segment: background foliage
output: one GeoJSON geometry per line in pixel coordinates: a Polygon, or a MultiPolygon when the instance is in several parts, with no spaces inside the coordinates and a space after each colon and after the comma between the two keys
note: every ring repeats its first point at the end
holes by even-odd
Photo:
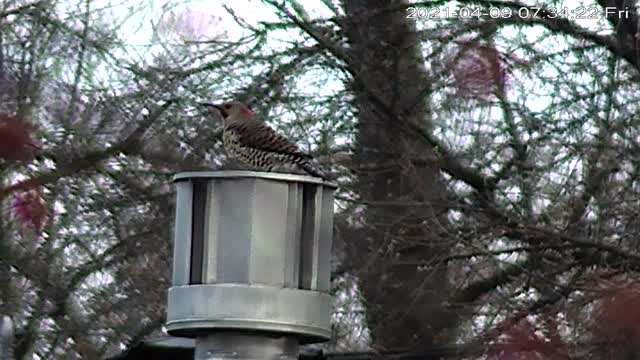
{"type": "MultiPolygon", "coordinates": [[[[640,351],[638,207],[640,203],[638,90],[640,65],[637,12],[605,17],[602,10],[593,21],[551,16],[548,6],[577,8],[579,4],[551,1],[539,4],[504,1],[435,1],[410,4],[397,0],[252,1],[250,13],[243,2],[226,3],[214,16],[190,3],[134,4],[101,1],[4,0],[0,8],[0,313],[12,317],[17,329],[13,345],[16,358],[101,358],[161,332],[171,258],[173,199],[170,177],[179,170],[208,169],[224,161],[220,125],[206,118],[195,104],[202,100],[235,99],[251,100],[257,113],[316,156],[341,184],[336,203],[334,339],[326,346],[333,351],[418,351],[449,344],[463,344],[468,358],[519,359],[635,359],[640,351]],[[464,7],[511,9],[513,16],[407,18],[408,6],[433,9],[464,7]],[[527,18],[515,15],[524,8],[532,10],[527,18]]],[[[586,6],[636,9],[636,5],[624,0],[599,0],[586,6]]]]}

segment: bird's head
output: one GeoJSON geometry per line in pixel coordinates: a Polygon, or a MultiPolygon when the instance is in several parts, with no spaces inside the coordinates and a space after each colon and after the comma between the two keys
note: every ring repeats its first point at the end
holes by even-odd
{"type": "Polygon", "coordinates": [[[235,117],[239,117],[254,116],[253,111],[245,104],[239,101],[229,101],[231,102],[220,103],[222,104],[204,103],[200,104],[208,108],[210,112],[218,113],[225,119],[231,116],[235,117]]]}

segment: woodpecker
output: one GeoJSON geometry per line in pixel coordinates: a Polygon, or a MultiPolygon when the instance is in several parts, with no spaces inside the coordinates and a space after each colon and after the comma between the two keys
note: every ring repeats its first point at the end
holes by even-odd
{"type": "Polygon", "coordinates": [[[312,157],[299,149],[297,145],[291,142],[285,137],[275,132],[270,126],[259,120],[248,106],[238,101],[231,101],[222,104],[202,103],[201,105],[206,106],[210,113],[222,116],[224,125],[223,136],[224,147],[228,155],[260,170],[270,172],[280,168],[298,168],[313,176],[326,179],[326,175],[315,167],[312,163],[312,157]]]}

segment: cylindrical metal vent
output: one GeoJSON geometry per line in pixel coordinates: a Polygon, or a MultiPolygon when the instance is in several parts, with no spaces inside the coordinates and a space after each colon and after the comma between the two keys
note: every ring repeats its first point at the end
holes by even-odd
{"type": "Polygon", "coordinates": [[[194,356],[194,360],[212,360],[210,359],[223,360],[229,359],[238,360],[252,360],[256,359],[267,360],[298,360],[299,345],[296,338],[290,337],[277,337],[253,334],[247,335],[236,333],[224,333],[200,337],[196,341],[196,348],[194,356]]]}
{"type": "Polygon", "coordinates": [[[313,177],[285,174],[239,171],[181,173],[175,176],[177,192],[173,278],[168,297],[167,329],[172,335],[202,338],[213,332],[230,330],[280,334],[294,336],[303,343],[323,341],[329,339],[331,299],[329,295],[330,261],[333,221],[333,197],[335,186],[313,177]]]}

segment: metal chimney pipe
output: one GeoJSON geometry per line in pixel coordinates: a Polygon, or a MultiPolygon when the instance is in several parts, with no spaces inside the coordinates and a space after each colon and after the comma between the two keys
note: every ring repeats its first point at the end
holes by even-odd
{"type": "Polygon", "coordinates": [[[325,341],[330,338],[331,298],[329,294],[330,261],[333,221],[333,197],[336,186],[313,177],[297,175],[243,171],[179,173],[174,177],[177,193],[172,287],[168,290],[167,329],[171,335],[196,338],[195,359],[298,359],[298,345],[325,341]]]}

